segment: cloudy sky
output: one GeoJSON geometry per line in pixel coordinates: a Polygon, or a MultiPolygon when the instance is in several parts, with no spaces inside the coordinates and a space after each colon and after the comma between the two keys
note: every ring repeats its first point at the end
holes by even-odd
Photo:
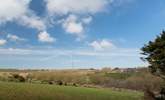
{"type": "Polygon", "coordinates": [[[110,67],[132,67],[143,66],[147,64],[140,60],[141,55],[139,49],[148,41],[153,39],[164,29],[165,25],[165,0],[1,0],[0,5],[0,68],[69,68],[88,68],[95,67],[93,68],[110,67]]]}

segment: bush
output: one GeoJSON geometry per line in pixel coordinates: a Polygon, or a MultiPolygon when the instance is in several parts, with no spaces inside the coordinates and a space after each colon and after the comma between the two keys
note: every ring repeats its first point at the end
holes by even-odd
{"type": "Polygon", "coordinates": [[[64,85],[67,86],[68,85],[65,81],[64,85]]]}
{"type": "Polygon", "coordinates": [[[77,87],[77,84],[75,83],[73,83],[73,86],[77,87]]]}
{"type": "Polygon", "coordinates": [[[51,85],[55,83],[52,81],[47,82],[51,85]]]}
{"type": "Polygon", "coordinates": [[[24,77],[20,76],[18,78],[19,82],[25,82],[26,80],[24,77]]]}
{"type": "Polygon", "coordinates": [[[27,80],[22,76],[21,76],[18,74],[12,74],[11,78],[10,76],[9,79],[10,77],[9,81],[24,82],[27,80]]]}
{"type": "Polygon", "coordinates": [[[57,83],[57,85],[63,85],[63,82],[60,80],[58,80],[57,83]]]}
{"type": "Polygon", "coordinates": [[[153,92],[148,88],[147,87],[144,93],[144,100],[155,100],[155,96],[153,92]]]}

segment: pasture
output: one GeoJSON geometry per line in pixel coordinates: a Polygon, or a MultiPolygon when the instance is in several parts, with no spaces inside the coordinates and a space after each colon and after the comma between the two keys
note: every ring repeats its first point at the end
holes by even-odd
{"type": "Polygon", "coordinates": [[[142,92],[138,92],[125,90],[121,90],[119,91],[110,89],[106,89],[100,88],[101,89],[95,88],[76,87],[68,86],[61,86],[45,84],[39,84],[23,83],[5,82],[0,82],[0,100],[143,100],[143,94],[142,92]]]}

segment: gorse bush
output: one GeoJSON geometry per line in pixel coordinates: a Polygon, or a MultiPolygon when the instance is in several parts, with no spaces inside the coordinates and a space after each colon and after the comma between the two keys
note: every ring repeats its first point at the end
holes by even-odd
{"type": "Polygon", "coordinates": [[[18,74],[14,73],[14,74],[11,75],[13,76],[9,76],[9,80],[11,81],[20,82],[25,82],[27,80],[22,76],[21,76],[18,74]]]}

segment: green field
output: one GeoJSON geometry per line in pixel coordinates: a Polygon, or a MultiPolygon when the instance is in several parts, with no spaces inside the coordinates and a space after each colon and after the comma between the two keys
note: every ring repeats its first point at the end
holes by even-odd
{"type": "Polygon", "coordinates": [[[64,86],[60,86],[44,84],[38,84],[20,83],[16,83],[0,82],[0,100],[142,100],[143,94],[144,93],[128,91],[124,90],[120,91],[116,91],[109,89],[100,89],[90,88],[76,87],[64,86]]]}

